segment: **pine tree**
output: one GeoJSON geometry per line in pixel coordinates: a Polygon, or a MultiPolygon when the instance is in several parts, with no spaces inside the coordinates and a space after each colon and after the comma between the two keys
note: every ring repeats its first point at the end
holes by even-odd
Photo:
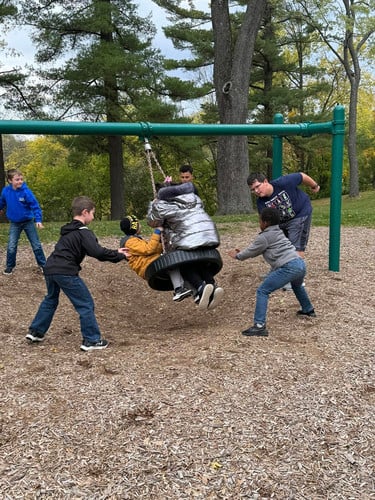
{"type": "MultiPolygon", "coordinates": [[[[18,86],[24,81],[24,76],[16,68],[8,69],[3,69],[0,63],[0,87],[2,99],[5,102],[6,95],[9,90],[18,86]]],[[[7,24],[13,20],[17,12],[17,9],[13,0],[2,0],[0,3],[0,26],[2,26],[1,32],[5,35],[7,24]]],[[[3,138],[0,133],[0,192],[5,184],[5,168],[4,155],[3,138]]],[[[0,50],[4,52],[6,49],[6,44],[4,40],[0,38],[0,50]]]]}
{"type": "MultiPolygon", "coordinates": [[[[134,3],[128,0],[60,0],[52,2],[48,0],[24,0],[22,4],[23,22],[33,28],[33,37],[37,50],[36,55],[39,83],[33,88],[34,102],[38,104],[40,114],[55,119],[105,120],[110,122],[133,121],[141,114],[143,120],[148,119],[146,108],[152,109],[154,114],[166,107],[169,113],[173,112],[169,106],[159,101],[158,106],[152,105],[163,92],[161,80],[161,55],[151,45],[155,30],[150,20],[139,17],[134,3]]],[[[121,136],[110,136],[106,139],[110,166],[111,202],[111,219],[119,219],[124,215],[125,207],[123,164],[123,142],[121,136]]]]}

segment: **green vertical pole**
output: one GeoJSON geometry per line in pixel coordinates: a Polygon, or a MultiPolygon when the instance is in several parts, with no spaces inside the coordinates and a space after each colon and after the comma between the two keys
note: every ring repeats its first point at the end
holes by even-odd
{"type": "Polygon", "coordinates": [[[331,172],[331,187],[330,210],[330,223],[329,246],[329,271],[339,272],[340,250],[341,207],[342,192],[343,153],[344,149],[345,121],[345,111],[343,106],[336,106],[333,113],[332,132],[332,149],[331,172]]]}
{"type": "MultiPolygon", "coordinates": [[[[283,137],[278,135],[279,136],[273,136],[273,150],[272,173],[272,178],[274,179],[280,177],[282,174],[283,147],[283,137]]],[[[280,113],[275,113],[273,124],[283,124],[283,115],[280,113]]]]}

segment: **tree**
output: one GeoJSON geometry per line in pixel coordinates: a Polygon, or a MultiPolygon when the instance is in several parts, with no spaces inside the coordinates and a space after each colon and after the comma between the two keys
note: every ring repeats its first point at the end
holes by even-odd
{"type": "MultiPolygon", "coordinates": [[[[32,188],[43,210],[43,217],[45,221],[58,220],[65,220],[71,216],[71,200],[78,195],[86,195],[95,200],[96,208],[96,218],[106,217],[110,216],[109,175],[107,161],[105,155],[92,155],[82,154],[76,160],[77,164],[71,161],[70,148],[64,145],[58,138],[51,136],[40,136],[35,139],[20,142],[13,149],[8,158],[9,168],[18,168],[22,170],[28,183],[32,188]]],[[[74,137],[70,137],[71,142],[74,137]]]]}
{"type": "MultiPolygon", "coordinates": [[[[23,75],[14,69],[1,70],[1,63],[0,66],[0,87],[1,97],[3,97],[3,93],[10,87],[17,85],[23,79],[23,75]]],[[[3,34],[6,30],[6,26],[9,20],[13,19],[17,12],[16,6],[15,6],[13,1],[9,0],[0,0],[0,25],[3,29],[3,34]]],[[[2,190],[5,184],[5,167],[4,154],[3,137],[0,133],[0,191],[2,190]]],[[[4,51],[6,48],[6,43],[0,38],[0,50],[4,51]]]]}
{"type": "MultiPolygon", "coordinates": [[[[212,21],[214,40],[214,84],[219,113],[220,122],[224,124],[246,123],[248,117],[249,85],[255,42],[266,4],[266,0],[250,0],[247,4],[247,8],[240,26],[234,38],[233,33],[233,22],[229,16],[229,1],[213,0],[211,4],[212,21]]],[[[217,158],[218,198],[219,212],[223,214],[244,213],[251,211],[250,201],[246,181],[248,173],[248,140],[246,136],[219,136],[218,141],[217,158]]]]}
{"type": "Polygon", "coordinates": [[[354,197],[359,195],[359,174],[357,150],[357,118],[358,96],[361,79],[361,62],[375,32],[375,19],[374,15],[375,1],[371,0],[367,2],[360,0],[328,0],[324,1],[310,0],[298,0],[293,3],[299,5],[305,20],[320,35],[321,39],[335,56],[342,66],[350,84],[350,96],[348,120],[348,153],[350,169],[350,186],[349,195],[354,197]]]}
{"type": "MultiPolygon", "coordinates": [[[[219,121],[224,124],[246,123],[249,117],[248,110],[249,80],[255,41],[267,0],[248,0],[244,2],[230,2],[226,0],[212,0],[210,13],[194,9],[193,2],[185,9],[177,2],[170,0],[153,0],[161,7],[167,10],[171,24],[164,28],[165,35],[171,39],[177,49],[188,49],[193,57],[176,61],[168,61],[170,69],[183,68],[190,71],[213,67],[213,82],[194,86],[199,90],[193,95],[196,97],[210,94],[211,90],[215,90],[219,121]]],[[[231,213],[247,213],[252,211],[251,202],[246,184],[246,178],[248,174],[248,138],[243,136],[219,136],[214,157],[216,161],[218,204],[218,212],[222,214],[231,213]]],[[[185,91],[184,96],[180,91],[179,98],[192,98],[190,82],[185,82],[185,86],[174,87],[185,91]]],[[[206,106],[206,116],[212,115],[206,106]]]]}
{"type": "MultiPolygon", "coordinates": [[[[165,107],[171,117],[174,108],[160,101],[155,105],[162,91],[161,78],[161,58],[159,52],[150,46],[155,29],[149,19],[139,18],[134,3],[128,0],[61,0],[53,2],[46,0],[23,0],[22,5],[24,23],[34,28],[33,39],[37,46],[36,60],[39,64],[38,71],[39,83],[32,88],[35,102],[39,105],[40,117],[44,113],[55,119],[107,120],[111,122],[132,121],[141,113],[143,120],[155,115],[165,107]],[[144,112],[150,108],[149,116],[144,112]]],[[[125,214],[125,191],[123,169],[123,145],[121,136],[110,136],[106,139],[110,170],[111,200],[111,217],[118,220],[125,214]]]]}

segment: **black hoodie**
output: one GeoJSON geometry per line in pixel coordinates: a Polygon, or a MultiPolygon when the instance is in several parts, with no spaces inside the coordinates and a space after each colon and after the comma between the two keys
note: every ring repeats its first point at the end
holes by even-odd
{"type": "Polygon", "coordinates": [[[100,261],[108,261],[116,263],[124,259],[126,257],[115,250],[108,249],[99,245],[98,241],[94,233],[85,225],[80,221],[75,219],[66,225],[62,226],[59,239],[52,254],[48,258],[44,270],[45,275],[57,274],[73,276],[78,274],[81,269],[80,265],[86,255],[97,259],[100,261]]]}

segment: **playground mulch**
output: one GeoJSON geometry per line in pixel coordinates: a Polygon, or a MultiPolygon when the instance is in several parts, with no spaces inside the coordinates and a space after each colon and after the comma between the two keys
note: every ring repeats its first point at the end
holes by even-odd
{"type": "MultiPolygon", "coordinates": [[[[84,261],[82,275],[94,295],[98,320],[110,346],[106,351],[81,353],[78,317],[64,296],[47,337],[42,344],[29,345],[24,338],[29,324],[45,292],[44,278],[38,273],[29,246],[20,247],[16,272],[11,276],[0,276],[0,315],[2,330],[0,365],[0,498],[5,499],[241,499],[374,499],[374,437],[375,229],[342,228],[340,273],[328,271],[328,228],[313,228],[307,255],[308,271],[306,285],[318,315],[316,319],[295,317],[298,306],[292,292],[277,291],[270,299],[268,323],[269,338],[245,338],[239,332],[251,324],[256,288],[267,267],[260,257],[240,263],[226,256],[230,247],[244,248],[259,230],[254,225],[240,223],[235,235],[219,224],[222,240],[220,250],[225,264],[217,279],[226,292],[223,302],[214,311],[200,312],[190,298],[178,304],[172,303],[172,293],[152,290],[123,263],[101,263],[89,258],[84,261]]],[[[118,240],[109,238],[100,243],[116,249],[118,240]]],[[[50,254],[52,244],[44,248],[50,254]]]]}

